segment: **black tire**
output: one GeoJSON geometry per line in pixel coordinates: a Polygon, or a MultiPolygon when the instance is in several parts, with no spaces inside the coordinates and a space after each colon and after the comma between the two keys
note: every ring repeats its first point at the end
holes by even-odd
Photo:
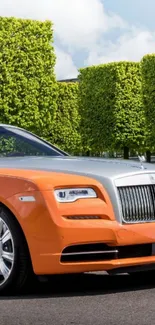
{"type": "Polygon", "coordinates": [[[132,279],[139,281],[149,276],[150,272],[151,271],[139,271],[135,272],[130,272],[129,274],[132,279]]]}
{"type": "Polygon", "coordinates": [[[16,293],[20,291],[24,286],[32,273],[32,267],[28,247],[21,229],[17,221],[10,211],[6,208],[0,205],[0,218],[1,226],[4,222],[3,228],[6,229],[7,226],[9,232],[10,230],[11,239],[7,241],[8,243],[3,244],[2,241],[3,230],[0,236],[0,244],[4,253],[4,248],[8,250],[9,249],[13,257],[13,262],[10,262],[11,267],[10,270],[11,270],[7,279],[2,275],[2,266],[1,262],[10,263],[0,256],[0,294],[7,294],[16,293]],[[4,245],[10,245],[10,247],[4,247],[4,245]]]}

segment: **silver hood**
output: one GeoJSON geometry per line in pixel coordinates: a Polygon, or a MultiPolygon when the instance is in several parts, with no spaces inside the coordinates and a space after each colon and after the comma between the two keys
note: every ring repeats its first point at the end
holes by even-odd
{"type": "Polygon", "coordinates": [[[57,157],[59,158],[53,157],[20,157],[22,158],[16,157],[5,158],[0,158],[0,168],[27,169],[39,170],[60,172],[80,174],[90,176],[99,176],[103,177],[114,178],[121,175],[131,173],[129,174],[138,173],[146,173],[146,171],[155,171],[155,165],[151,164],[143,163],[144,168],[143,170],[140,162],[120,160],[116,159],[111,159],[76,157],[57,157]]]}

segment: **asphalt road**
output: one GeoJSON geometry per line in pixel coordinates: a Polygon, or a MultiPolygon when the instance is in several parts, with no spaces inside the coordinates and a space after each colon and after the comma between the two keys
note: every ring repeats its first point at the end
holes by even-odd
{"type": "Polygon", "coordinates": [[[129,325],[127,324],[136,325],[155,325],[155,273],[152,280],[150,275],[136,279],[127,275],[110,276],[101,274],[87,274],[73,277],[64,276],[51,278],[49,283],[39,284],[37,288],[28,288],[26,292],[14,297],[0,297],[0,325],[72,325],[129,325]]]}

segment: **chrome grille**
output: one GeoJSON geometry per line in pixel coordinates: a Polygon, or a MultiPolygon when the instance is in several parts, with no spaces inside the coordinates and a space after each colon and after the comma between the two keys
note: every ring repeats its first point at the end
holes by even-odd
{"type": "Polygon", "coordinates": [[[151,222],[155,221],[155,185],[135,185],[137,186],[132,186],[118,187],[119,198],[121,204],[123,221],[126,223],[134,223],[151,222]]]}

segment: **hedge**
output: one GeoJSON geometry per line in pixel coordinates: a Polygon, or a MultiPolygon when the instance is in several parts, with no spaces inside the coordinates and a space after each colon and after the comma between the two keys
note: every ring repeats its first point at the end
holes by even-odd
{"type": "Polygon", "coordinates": [[[141,93],[141,71],[139,63],[131,62],[120,62],[118,63],[111,63],[80,69],[79,79],[80,83],[79,90],[80,88],[80,109],[82,116],[82,123],[81,121],[83,144],[84,148],[88,149],[92,152],[96,152],[101,153],[105,150],[113,150],[124,149],[125,157],[128,158],[128,154],[129,148],[139,148],[143,147],[145,138],[145,122],[144,111],[141,93]]]}
{"type": "Polygon", "coordinates": [[[79,129],[80,120],[80,116],[78,106],[78,83],[74,83],[60,82],[58,85],[58,95],[56,115],[53,123],[52,128],[51,138],[55,145],[68,152],[74,154],[80,153],[81,149],[81,139],[79,129]]]}
{"type": "Polygon", "coordinates": [[[155,148],[155,54],[152,54],[144,56],[141,62],[142,76],[142,81],[143,99],[145,111],[146,120],[147,132],[146,139],[148,148],[154,150],[155,148]]]}
{"type": "Polygon", "coordinates": [[[51,22],[47,21],[43,22],[10,18],[4,18],[0,17],[0,94],[0,122],[17,125],[25,128],[42,135],[44,137],[48,137],[48,128],[52,121],[56,110],[57,90],[57,85],[54,72],[55,58],[54,50],[52,45],[53,41],[53,32],[51,22]]]}

